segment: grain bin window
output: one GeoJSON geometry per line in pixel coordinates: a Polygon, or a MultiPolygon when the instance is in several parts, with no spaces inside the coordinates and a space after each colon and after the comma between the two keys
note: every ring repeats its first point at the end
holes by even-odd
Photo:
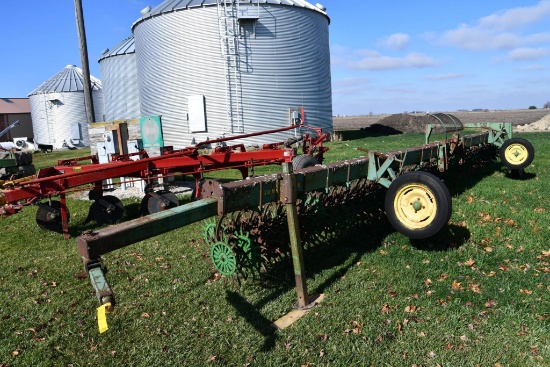
{"type": "Polygon", "coordinates": [[[240,30],[240,36],[243,38],[255,38],[256,32],[256,20],[246,19],[240,19],[239,21],[240,27],[239,32],[240,30]]]}
{"type": "Polygon", "coordinates": [[[194,95],[188,97],[188,111],[189,129],[191,133],[200,132],[207,132],[206,122],[205,101],[204,95],[194,95]]]}

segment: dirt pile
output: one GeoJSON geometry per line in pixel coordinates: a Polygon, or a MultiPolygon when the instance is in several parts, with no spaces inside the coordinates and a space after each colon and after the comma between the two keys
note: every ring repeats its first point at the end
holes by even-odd
{"type": "Polygon", "coordinates": [[[518,132],[535,132],[539,131],[541,132],[545,132],[550,130],[550,114],[548,114],[539,120],[529,124],[520,125],[514,128],[518,132]]]}
{"type": "Polygon", "coordinates": [[[412,133],[425,133],[427,124],[431,124],[434,128],[434,131],[444,131],[439,120],[443,121],[444,124],[448,126],[455,126],[455,124],[461,125],[460,120],[454,116],[446,114],[439,113],[432,115],[425,115],[395,114],[386,117],[380,120],[375,124],[363,129],[373,133],[385,133],[389,134],[412,133]]]}

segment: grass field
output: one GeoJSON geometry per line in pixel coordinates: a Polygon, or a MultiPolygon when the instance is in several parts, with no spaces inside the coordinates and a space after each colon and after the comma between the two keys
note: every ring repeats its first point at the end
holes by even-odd
{"type": "MultiPolygon", "coordinates": [[[[285,261],[262,281],[244,281],[238,289],[213,278],[202,238],[202,223],[182,228],[106,255],[107,275],[117,297],[116,311],[108,316],[109,331],[99,334],[96,319],[97,300],[88,281],[80,276],[83,270],[74,239],[66,241],[59,234],[40,231],[34,223],[35,207],[27,207],[20,214],[0,220],[0,366],[83,366],[87,365],[142,366],[532,366],[549,366],[550,357],[550,201],[549,197],[550,133],[522,134],[533,143],[537,154],[524,179],[512,179],[499,162],[457,177],[444,177],[454,199],[450,226],[433,240],[412,241],[393,231],[385,219],[378,221],[355,242],[332,241],[306,250],[305,257],[309,292],[325,293],[325,300],[290,328],[276,331],[270,324],[293,308],[296,297],[291,263],[285,261]]],[[[360,156],[357,147],[384,151],[422,144],[423,136],[415,135],[368,138],[357,132],[345,132],[343,141],[329,143],[327,162],[360,156]]],[[[69,199],[73,237],[95,224],[84,225],[89,202],[69,199]]],[[[125,220],[137,217],[140,199],[125,199],[125,220]]],[[[56,154],[35,155],[36,166],[47,166],[57,159],[56,154]]],[[[233,172],[222,176],[231,179],[233,172]]]]}

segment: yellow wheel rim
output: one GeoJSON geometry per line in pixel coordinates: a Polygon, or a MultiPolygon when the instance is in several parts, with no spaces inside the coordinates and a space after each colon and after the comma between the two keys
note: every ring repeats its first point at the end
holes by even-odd
{"type": "Polygon", "coordinates": [[[514,143],[509,145],[505,150],[504,155],[507,161],[511,164],[515,165],[519,165],[525,162],[529,158],[529,153],[524,145],[518,143],[514,143]]]}
{"type": "Polygon", "coordinates": [[[435,219],[437,211],[437,205],[434,196],[427,186],[419,184],[409,184],[400,189],[397,193],[394,199],[394,207],[397,218],[404,226],[413,229],[421,229],[430,225],[435,219]]]}

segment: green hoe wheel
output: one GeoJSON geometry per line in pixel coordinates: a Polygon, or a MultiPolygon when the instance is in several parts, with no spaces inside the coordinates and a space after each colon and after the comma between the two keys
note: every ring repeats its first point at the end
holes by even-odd
{"type": "Polygon", "coordinates": [[[231,246],[225,243],[221,242],[216,242],[211,246],[210,253],[211,258],[215,269],[221,274],[227,276],[231,276],[236,274],[237,270],[237,262],[236,255],[231,246]]]}

